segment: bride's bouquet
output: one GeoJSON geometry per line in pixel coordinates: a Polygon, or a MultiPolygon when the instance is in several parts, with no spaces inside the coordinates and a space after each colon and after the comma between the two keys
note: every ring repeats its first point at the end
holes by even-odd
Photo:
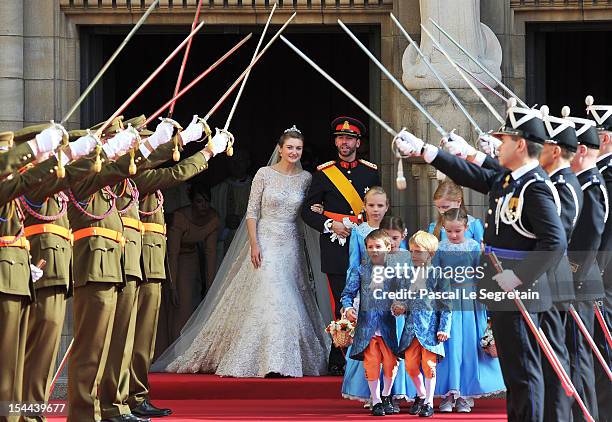
{"type": "Polygon", "coordinates": [[[355,330],[355,324],[347,319],[343,313],[341,319],[335,321],[331,321],[330,324],[326,327],[326,331],[331,335],[335,347],[342,348],[349,347],[352,343],[355,330]]]}
{"type": "Polygon", "coordinates": [[[494,358],[498,357],[495,341],[494,339],[490,321],[489,322],[483,336],[480,341],[481,346],[487,354],[494,358]]]}

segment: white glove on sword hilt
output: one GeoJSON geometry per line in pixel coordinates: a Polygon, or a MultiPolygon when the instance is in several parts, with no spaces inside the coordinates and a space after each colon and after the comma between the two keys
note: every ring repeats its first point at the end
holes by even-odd
{"type": "Polygon", "coordinates": [[[472,156],[476,155],[477,151],[475,147],[471,145],[463,138],[457,134],[453,130],[449,133],[448,137],[443,137],[441,143],[444,148],[451,154],[459,157],[466,160],[468,156],[472,156]]]}
{"type": "Polygon", "coordinates": [[[400,153],[401,157],[405,158],[417,156],[421,156],[425,142],[404,129],[398,133],[398,134],[394,140],[395,146],[400,153]]]}
{"type": "Polygon", "coordinates": [[[187,128],[179,133],[180,138],[183,146],[191,142],[197,141],[201,139],[203,135],[204,131],[204,127],[201,122],[198,116],[194,115],[190,123],[187,128]]]}
{"type": "Polygon", "coordinates": [[[66,130],[62,126],[51,121],[51,126],[45,129],[34,137],[36,138],[29,143],[36,148],[34,152],[37,156],[56,150],[62,143],[67,142],[68,136],[66,130]]]}
{"type": "Polygon", "coordinates": [[[210,140],[206,146],[214,155],[216,155],[222,152],[230,149],[234,142],[234,137],[229,131],[222,129],[216,128],[216,134],[210,140]]]}
{"type": "Polygon", "coordinates": [[[480,150],[484,153],[493,157],[497,157],[498,149],[502,142],[497,138],[492,135],[487,133],[488,134],[483,134],[479,136],[478,142],[478,146],[480,150]]]}

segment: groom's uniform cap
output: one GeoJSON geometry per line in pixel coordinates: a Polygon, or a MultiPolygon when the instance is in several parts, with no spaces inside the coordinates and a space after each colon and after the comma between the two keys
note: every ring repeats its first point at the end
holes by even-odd
{"type": "Polygon", "coordinates": [[[357,138],[361,138],[365,135],[366,131],[366,127],[362,122],[357,119],[350,117],[342,116],[333,120],[331,124],[333,135],[337,136],[340,135],[345,135],[352,136],[357,138]]]}

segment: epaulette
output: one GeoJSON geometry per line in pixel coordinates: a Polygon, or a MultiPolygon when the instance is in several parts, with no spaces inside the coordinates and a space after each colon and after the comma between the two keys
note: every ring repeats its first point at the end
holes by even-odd
{"type": "Polygon", "coordinates": [[[363,164],[375,170],[379,169],[378,168],[377,165],[368,161],[363,159],[359,159],[358,161],[363,164]]]}
{"type": "Polygon", "coordinates": [[[598,175],[594,174],[591,176],[591,180],[592,184],[601,184],[601,181],[598,175]]]}
{"type": "Polygon", "coordinates": [[[333,160],[332,160],[318,166],[317,169],[319,171],[323,170],[335,164],[336,162],[333,160]]]}
{"type": "Polygon", "coordinates": [[[563,175],[561,174],[560,174],[554,183],[557,184],[566,184],[566,180],[565,180],[563,175]]]}

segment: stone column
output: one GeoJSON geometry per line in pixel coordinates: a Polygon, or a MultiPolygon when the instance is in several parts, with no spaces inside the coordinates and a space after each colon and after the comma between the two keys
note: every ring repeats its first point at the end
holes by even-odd
{"type": "Polygon", "coordinates": [[[24,72],[23,53],[24,42],[23,37],[23,0],[2,0],[0,4],[0,50],[2,54],[0,61],[0,130],[14,130],[22,127],[24,118],[24,85],[23,76],[24,72]]]}

